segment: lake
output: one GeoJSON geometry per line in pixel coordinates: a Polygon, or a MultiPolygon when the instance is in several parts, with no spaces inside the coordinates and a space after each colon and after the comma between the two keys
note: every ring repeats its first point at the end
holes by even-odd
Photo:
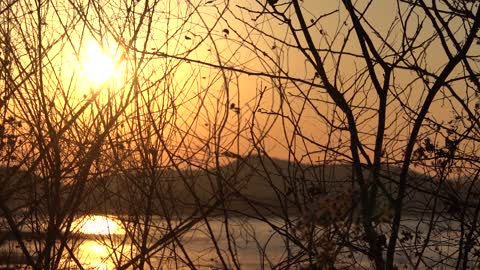
{"type": "MultiPolygon", "coordinates": [[[[193,264],[198,269],[223,269],[217,251],[224,255],[226,264],[235,269],[234,264],[229,255],[233,253],[238,259],[237,263],[243,269],[271,269],[277,266],[289,256],[293,256],[301,250],[276,231],[272,229],[272,225],[282,228],[284,224],[278,219],[271,219],[266,222],[251,218],[233,217],[229,219],[229,234],[232,236],[228,245],[224,220],[220,218],[209,218],[208,226],[204,221],[193,226],[176,240],[164,245],[159,245],[157,250],[144,264],[145,269],[190,269],[189,263],[193,264]]],[[[75,255],[82,264],[84,269],[115,269],[116,265],[121,265],[138,255],[142,244],[134,239],[141,239],[140,235],[145,235],[145,245],[149,247],[156,244],[168,231],[169,226],[174,227],[183,223],[180,219],[168,223],[160,217],[153,217],[148,232],[131,224],[140,222],[130,217],[110,216],[85,216],[77,219],[73,224],[80,236],[70,243],[75,249],[75,255]]],[[[431,267],[437,269],[449,269],[455,261],[452,255],[457,253],[458,249],[455,245],[458,240],[458,224],[446,220],[439,222],[445,224],[445,230],[436,230],[432,235],[432,242],[437,244],[427,247],[426,252],[428,259],[424,259],[422,270],[431,267]],[[435,264],[438,260],[442,261],[441,265],[435,264]]],[[[406,266],[414,264],[416,259],[414,253],[418,251],[419,242],[427,230],[427,225],[418,222],[418,218],[412,218],[404,222],[404,229],[419,232],[419,238],[404,242],[400,245],[412,252],[401,252],[397,258],[398,266],[406,266]]],[[[21,262],[20,250],[16,242],[11,239],[0,245],[0,253],[9,254],[11,259],[10,263],[21,262]]],[[[344,263],[355,260],[365,267],[369,267],[363,255],[346,253],[339,256],[344,263]]],[[[73,260],[66,258],[61,262],[64,269],[78,269],[73,260]]],[[[32,250],[36,247],[33,240],[27,243],[32,250]]],[[[388,231],[387,226],[380,226],[379,230],[388,231]]],[[[474,268],[479,266],[472,261],[471,266],[474,268]]]]}
{"type": "MultiPolygon", "coordinates": [[[[124,262],[138,254],[138,246],[132,242],[132,234],[138,234],[138,228],[133,228],[130,224],[131,220],[127,220],[121,217],[93,215],[79,218],[73,225],[79,233],[79,236],[72,245],[76,247],[75,254],[85,269],[115,269],[116,263],[124,262]]],[[[229,225],[229,231],[233,238],[235,252],[241,262],[241,266],[247,269],[256,269],[262,265],[270,269],[270,262],[261,253],[268,254],[268,258],[273,263],[279,260],[285,254],[285,245],[282,239],[278,234],[274,233],[268,224],[252,219],[231,218],[229,225]]],[[[181,244],[193,263],[200,269],[213,269],[220,265],[216,255],[212,238],[204,222],[194,226],[180,237],[177,242],[167,245],[165,249],[153,255],[149,263],[155,266],[162,265],[163,269],[176,268],[190,268],[179,262],[185,259],[185,255],[174,250],[175,247],[180,250],[179,245],[181,244]]],[[[224,253],[228,248],[223,221],[219,219],[212,219],[208,223],[219,248],[224,253]]],[[[11,263],[23,262],[18,244],[10,236],[0,247],[0,251],[4,259],[8,253],[11,263]]],[[[152,245],[167,232],[167,223],[159,217],[155,217],[149,233],[147,245],[152,245]]],[[[35,250],[35,239],[28,239],[33,235],[23,232],[30,250],[35,250]]],[[[66,259],[62,262],[67,268],[76,269],[75,264],[72,260],[66,259]]],[[[172,226],[178,225],[181,221],[172,221],[172,226]]],[[[5,266],[5,262],[0,261],[0,267],[5,266]]]]}

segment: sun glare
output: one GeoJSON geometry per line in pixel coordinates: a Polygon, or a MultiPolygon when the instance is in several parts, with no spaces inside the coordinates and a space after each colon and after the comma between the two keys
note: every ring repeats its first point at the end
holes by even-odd
{"type": "Polygon", "coordinates": [[[79,232],[85,234],[105,235],[112,234],[121,234],[123,230],[122,229],[118,221],[117,221],[112,218],[105,216],[93,215],[95,216],[89,216],[82,219],[78,221],[77,227],[79,232]]]}
{"type": "Polygon", "coordinates": [[[112,48],[103,47],[95,41],[89,41],[86,45],[82,54],[81,64],[84,74],[89,81],[94,84],[102,84],[110,80],[115,79],[119,74],[119,64],[118,57],[115,52],[112,48]]]}

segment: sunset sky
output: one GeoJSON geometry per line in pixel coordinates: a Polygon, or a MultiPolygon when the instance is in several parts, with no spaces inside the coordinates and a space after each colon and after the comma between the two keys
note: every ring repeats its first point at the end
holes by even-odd
{"type": "MultiPolygon", "coordinates": [[[[154,7],[155,15],[140,28],[135,29],[146,1],[134,5],[109,3],[94,4],[85,14],[89,21],[74,23],[77,11],[68,3],[60,4],[47,15],[43,43],[54,44],[49,53],[54,68],[61,71],[61,85],[69,89],[67,99],[59,102],[82,102],[85,95],[102,92],[106,98],[126,102],[130,94],[136,91],[156,100],[153,110],[176,111],[175,125],[187,133],[188,127],[195,127],[195,136],[191,138],[192,145],[201,146],[216,130],[211,124],[227,116],[227,131],[222,134],[226,149],[237,144],[235,140],[240,140],[241,149],[235,149],[241,154],[252,147],[247,133],[237,138],[235,129],[255,125],[259,134],[268,130],[272,138],[265,142],[272,156],[287,157],[285,141],[289,141],[293,126],[287,122],[281,123],[280,115],[286,116],[304,110],[298,121],[300,130],[314,141],[325,143],[330,132],[316,113],[321,112],[328,118],[334,116],[334,107],[322,88],[300,83],[296,85],[289,81],[269,78],[272,74],[282,77],[291,76],[297,79],[321,84],[311,66],[299,50],[289,46],[296,41],[286,25],[265,16],[256,16],[246,10],[261,12],[264,7],[254,3],[230,4],[227,10],[222,3],[197,3],[198,11],[180,2],[160,2],[154,7]],[[285,111],[285,103],[280,98],[280,91],[289,98],[292,106],[285,111]],[[248,72],[243,74],[215,68],[220,65],[248,72]],[[306,95],[316,102],[308,104],[302,100],[301,95],[306,95]],[[132,17],[134,21],[122,20],[134,11],[139,14],[132,17]],[[259,110],[255,123],[251,123],[252,111],[259,110]],[[238,114],[231,110],[228,115],[224,110],[231,107],[240,109],[238,114]],[[262,101],[258,99],[259,93],[264,90],[262,101]]],[[[351,24],[343,5],[332,1],[307,1],[303,3],[305,21],[316,21],[312,36],[321,53],[330,80],[349,98],[354,98],[358,106],[375,106],[376,100],[368,94],[369,82],[362,86],[360,73],[365,67],[364,59],[350,55],[361,53],[357,36],[349,31],[351,24]],[[327,53],[327,49],[340,50],[346,40],[346,54],[340,59],[336,53],[327,53]]],[[[364,17],[368,20],[367,31],[377,30],[380,36],[385,36],[394,49],[403,47],[402,26],[397,19],[411,16],[405,30],[408,36],[419,30],[418,44],[435,32],[427,20],[420,30],[417,26],[425,18],[407,13],[406,5],[400,3],[400,12],[395,1],[373,1],[364,17]]],[[[425,94],[424,90],[416,88],[417,82],[412,82],[412,72],[397,70],[391,88],[405,96],[405,103],[416,106],[425,94]]],[[[434,74],[439,71],[448,58],[442,50],[439,42],[429,44],[428,53],[421,55],[420,61],[434,74]]],[[[449,104],[437,103],[432,106],[430,116],[438,121],[449,121],[450,115],[439,112],[449,111],[449,104]]],[[[375,128],[376,122],[362,121],[375,118],[375,110],[360,112],[361,131],[367,133],[375,128]]],[[[408,135],[398,130],[408,131],[400,124],[390,131],[393,137],[408,135]]],[[[390,48],[378,46],[387,63],[395,58],[389,54],[390,48]]],[[[347,133],[334,132],[335,141],[345,145],[347,133]]],[[[296,154],[305,153],[310,145],[297,144],[296,154]]],[[[363,10],[368,2],[360,1],[356,3],[357,10],[363,10]]],[[[389,112],[393,122],[400,108],[398,104],[396,111],[389,112]]],[[[276,8],[283,10],[289,6],[280,1],[276,8]]],[[[373,41],[380,45],[378,36],[371,34],[373,41]]],[[[458,36],[462,35],[461,25],[458,23],[458,36]]],[[[62,99],[58,93],[52,92],[53,96],[62,99]]],[[[50,78],[52,86],[58,83],[50,78]]],[[[453,24],[461,22],[453,19],[453,24]]],[[[32,26],[24,25],[27,30],[32,26]]]]}

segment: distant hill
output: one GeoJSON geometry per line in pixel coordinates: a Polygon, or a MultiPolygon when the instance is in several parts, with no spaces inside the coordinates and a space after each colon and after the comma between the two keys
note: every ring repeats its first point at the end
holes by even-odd
{"type": "MultiPolygon", "coordinates": [[[[199,205],[205,206],[211,204],[217,199],[225,199],[219,208],[223,207],[232,214],[263,215],[273,215],[298,214],[304,206],[315,196],[321,196],[322,194],[339,192],[352,186],[352,167],[348,164],[325,165],[319,164],[300,164],[277,159],[270,159],[258,156],[239,158],[217,170],[212,169],[208,171],[196,170],[188,170],[177,172],[173,170],[159,170],[149,175],[139,170],[90,182],[90,192],[84,209],[88,211],[133,214],[149,210],[156,214],[170,213],[179,215],[192,212],[199,205]]],[[[452,210],[448,202],[452,202],[452,195],[466,193],[450,181],[445,181],[440,185],[427,177],[410,171],[407,195],[404,201],[407,213],[416,214],[429,209],[434,203],[433,197],[438,193],[440,198],[437,209],[452,210]]],[[[388,204],[388,194],[397,197],[396,184],[398,180],[399,167],[385,167],[381,170],[384,177],[380,180],[385,190],[379,192],[380,200],[388,204]]]]}
{"type": "MultiPolygon", "coordinates": [[[[0,168],[0,198],[7,207],[8,207],[9,211],[14,212],[19,211],[27,207],[32,198],[31,194],[33,186],[33,183],[37,180],[36,176],[18,168],[4,168],[0,168]]],[[[0,209],[0,218],[3,214],[3,211],[4,210],[0,209]]]]}
{"type": "MultiPolygon", "coordinates": [[[[231,214],[282,216],[289,214],[298,214],[316,197],[343,191],[349,188],[358,188],[352,182],[352,166],[348,164],[309,164],[292,162],[259,156],[252,156],[245,158],[235,158],[229,163],[217,169],[211,168],[206,170],[184,169],[178,171],[171,169],[159,169],[151,172],[141,169],[134,169],[106,177],[89,180],[86,184],[85,200],[81,206],[81,212],[90,213],[132,214],[148,212],[154,214],[182,216],[217,202],[218,211],[227,211],[231,214]]],[[[431,210],[435,202],[434,197],[438,197],[436,210],[455,212],[465,199],[469,187],[472,195],[470,200],[475,200],[480,194],[480,188],[478,184],[471,187],[451,181],[439,182],[421,174],[410,171],[406,197],[404,203],[407,213],[415,214],[431,210]]],[[[1,197],[11,210],[41,205],[46,198],[38,188],[44,186],[45,180],[21,170],[0,170],[1,197]],[[37,194],[33,195],[34,184],[37,188],[37,194]]],[[[389,203],[389,196],[397,197],[396,186],[400,169],[394,166],[383,166],[382,171],[382,188],[379,192],[379,202],[389,203]]],[[[365,177],[368,178],[368,170],[365,170],[365,177]]],[[[69,191],[68,187],[62,189],[69,191]]]]}

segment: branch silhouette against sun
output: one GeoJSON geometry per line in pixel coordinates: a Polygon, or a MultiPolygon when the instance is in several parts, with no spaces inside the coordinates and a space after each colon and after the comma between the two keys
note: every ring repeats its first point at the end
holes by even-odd
{"type": "Polygon", "coordinates": [[[465,0],[400,0],[336,1],[288,0],[224,1],[210,0],[164,1],[156,0],[106,1],[5,0],[0,2],[0,258],[0,268],[63,269],[264,269],[476,269],[480,266],[479,219],[480,212],[479,185],[480,100],[479,91],[480,2],[465,0]]]}

